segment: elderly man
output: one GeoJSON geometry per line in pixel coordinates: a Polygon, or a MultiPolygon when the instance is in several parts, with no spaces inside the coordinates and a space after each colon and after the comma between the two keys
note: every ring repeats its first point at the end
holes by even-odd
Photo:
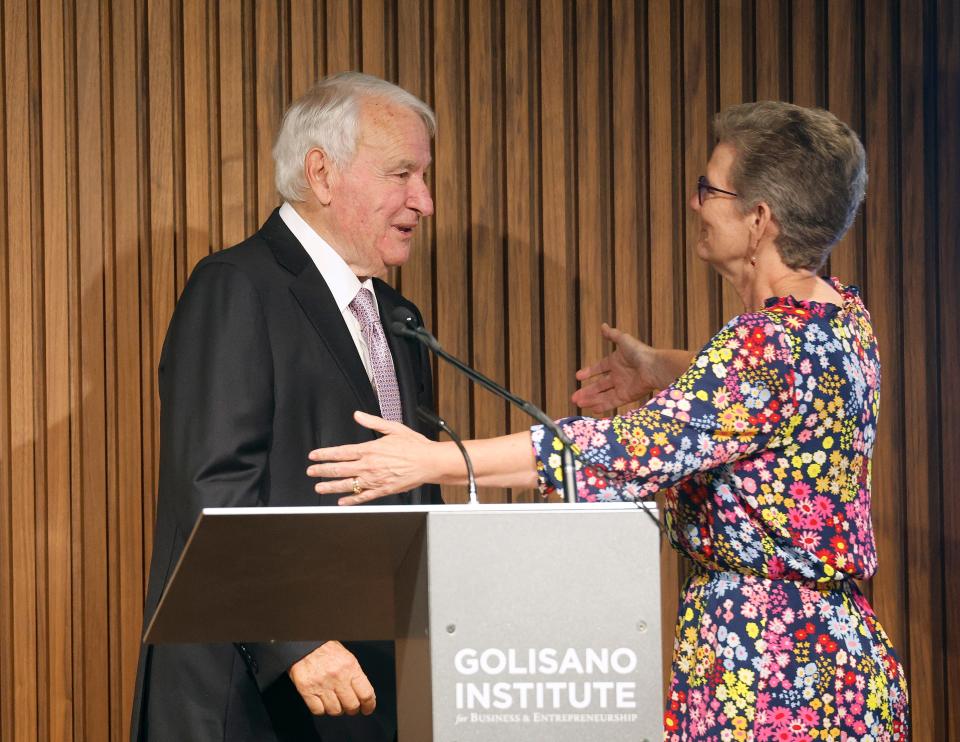
{"type": "MultiPolygon", "coordinates": [[[[435,118],[428,105],[384,80],[346,72],[321,81],[287,110],[274,151],[277,189],[286,201],[251,238],[198,263],[175,309],[160,361],[161,435],[160,479],[155,541],[145,611],[149,619],[202,507],[333,505],[337,499],[316,496],[306,472],[306,452],[316,447],[366,440],[371,436],[350,417],[358,407],[415,426],[417,404],[433,404],[429,361],[417,346],[385,335],[381,320],[401,305],[419,317],[418,309],[376,277],[407,260],[419,222],[434,211],[424,174],[430,164],[435,118]]],[[[392,643],[293,643],[146,646],[142,649],[133,709],[133,740],[394,740],[397,731],[392,643]]],[[[439,502],[437,489],[417,489],[394,498],[393,503],[439,502]]]]}

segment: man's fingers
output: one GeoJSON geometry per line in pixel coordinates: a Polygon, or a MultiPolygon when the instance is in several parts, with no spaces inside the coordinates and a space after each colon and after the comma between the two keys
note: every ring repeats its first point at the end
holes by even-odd
{"type": "Polygon", "coordinates": [[[332,716],[338,716],[342,714],[343,710],[338,693],[331,689],[324,688],[319,690],[317,694],[321,700],[326,714],[332,716]]]}
{"type": "Polygon", "coordinates": [[[376,704],[376,699],[374,690],[365,674],[360,674],[352,677],[351,684],[353,689],[359,701],[359,709],[362,714],[366,716],[371,714],[375,710],[376,704]]]}
{"type": "Polygon", "coordinates": [[[302,697],[311,714],[317,716],[321,716],[325,714],[325,707],[323,702],[317,695],[309,694],[302,697]]]}
{"type": "Polygon", "coordinates": [[[352,690],[348,693],[340,692],[340,702],[343,714],[350,716],[355,716],[360,712],[361,706],[360,702],[355,693],[352,690]]]}

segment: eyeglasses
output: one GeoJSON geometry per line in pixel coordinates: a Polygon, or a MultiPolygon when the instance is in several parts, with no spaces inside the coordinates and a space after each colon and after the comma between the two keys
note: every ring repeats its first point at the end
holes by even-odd
{"type": "Polygon", "coordinates": [[[712,185],[708,182],[705,176],[702,175],[698,177],[697,186],[698,202],[701,207],[703,205],[705,193],[712,192],[721,193],[735,197],[739,197],[737,193],[725,190],[712,185]]]}

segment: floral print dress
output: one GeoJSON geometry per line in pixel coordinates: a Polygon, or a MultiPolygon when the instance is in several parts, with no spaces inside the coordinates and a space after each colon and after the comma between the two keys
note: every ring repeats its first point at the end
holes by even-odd
{"type": "MultiPolygon", "coordinates": [[[[843,307],[785,297],[767,300],[764,310],[736,316],[707,343],[684,374],[640,408],[609,419],[574,417],[560,422],[581,453],[577,473],[579,498],[588,501],[637,499],[665,489],[665,525],[673,546],[692,560],[695,567],[685,586],[676,629],[671,683],[664,716],[665,740],[858,740],[909,740],[907,687],[903,669],[887,637],[853,578],[869,578],[878,566],[870,510],[870,471],[879,404],[880,364],[870,318],[856,290],[831,280],[844,299],[843,307]]],[[[560,446],[550,432],[539,426],[532,429],[543,491],[563,488],[560,446]]]]}

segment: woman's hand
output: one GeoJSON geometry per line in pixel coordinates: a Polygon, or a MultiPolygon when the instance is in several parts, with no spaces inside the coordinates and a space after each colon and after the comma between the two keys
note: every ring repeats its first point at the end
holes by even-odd
{"type": "Polygon", "coordinates": [[[352,505],[364,503],[389,495],[410,490],[430,480],[431,449],[438,444],[397,422],[388,421],[376,416],[357,411],[353,414],[356,423],[383,434],[379,439],[363,443],[316,449],[307,454],[310,460],[320,462],[307,467],[308,476],[332,478],[314,485],[318,494],[353,493],[338,500],[339,505],[352,505]]]}
{"type": "Polygon", "coordinates": [[[600,326],[603,337],[618,346],[614,351],[594,365],[581,368],[576,374],[577,380],[585,384],[572,395],[572,401],[579,407],[604,412],[614,411],[619,406],[633,403],[670,383],[672,377],[665,381],[656,350],[630,335],[604,323],[600,326]]]}

